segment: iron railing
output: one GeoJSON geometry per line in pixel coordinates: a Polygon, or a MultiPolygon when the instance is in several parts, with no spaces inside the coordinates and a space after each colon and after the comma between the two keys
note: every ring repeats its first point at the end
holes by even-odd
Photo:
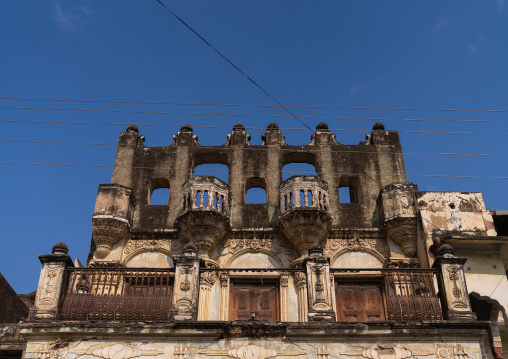
{"type": "Polygon", "coordinates": [[[61,314],[61,319],[82,321],[87,320],[115,320],[122,321],[135,320],[162,321],[167,320],[171,304],[173,277],[174,270],[152,269],[130,269],[118,268],[112,269],[100,268],[81,268],[69,270],[69,283],[61,314]]]}
{"type": "MultiPolygon", "coordinates": [[[[162,321],[167,320],[171,306],[174,269],[95,268],[70,268],[68,272],[68,284],[61,314],[61,320],[109,320],[126,321],[130,320],[151,321],[162,321]]],[[[419,269],[359,268],[339,269],[331,268],[330,272],[335,275],[336,284],[347,283],[353,280],[351,274],[357,274],[353,281],[361,281],[363,277],[371,279],[376,277],[384,286],[384,295],[386,304],[387,320],[400,321],[442,320],[442,311],[436,289],[436,285],[440,271],[433,269],[419,269]],[[344,277],[336,274],[345,274],[344,277]]],[[[305,268],[207,268],[202,270],[234,273],[243,272],[260,273],[261,284],[263,281],[263,273],[292,273],[297,272],[306,273],[305,268]]]]}
{"type": "Polygon", "coordinates": [[[440,301],[435,289],[436,276],[439,272],[430,270],[426,271],[403,271],[393,270],[384,272],[388,320],[401,321],[442,320],[442,310],[440,305],[440,301]]]}

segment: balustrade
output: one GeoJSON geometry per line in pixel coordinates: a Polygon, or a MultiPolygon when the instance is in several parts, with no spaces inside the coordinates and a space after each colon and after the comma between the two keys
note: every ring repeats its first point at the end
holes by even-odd
{"type": "Polygon", "coordinates": [[[301,207],[314,208],[324,211],[329,211],[328,188],[328,184],[315,176],[294,176],[282,182],[280,192],[280,201],[281,213],[285,213],[295,208],[301,207]]]}
{"type": "MultiPolygon", "coordinates": [[[[91,320],[116,321],[167,321],[173,297],[174,269],[87,268],[67,269],[69,279],[60,318],[62,320],[86,321],[91,320]]],[[[434,284],[439,279],[440,271],[431,269],[414,269],[409,270],[393,269],[333,269],[329,270],[335,277],[335,287],[351,284],[350,275],[354,273],[369,274],[370,284],[377,273],[382,292],[380,306],[386,309],[386,320],[402,321],[442,320],[443,316],[439,298],[434,284]]],[[[236,273],[281,273],[280,285],[284,287],[287,283],[287,276],[292,273],[298,294],[299,321],[306,321],[307,303],[307,291],[300,290],[307,287],[308,275],[303,268],[244,268],[200,268],[201,275],[213,274],[214,278],[221,277],[220,286],[227,290],[220,302],[228,304],[228,281],[222,279],[221,273],[232,275],[236,273]]],[[[279,300],[288,302],[278,304],[283,308],[289,305],[289,297],[283,295],[279,300]]],[[[338,320],[343,317],[337,313],[338,320]]],[[[286,315],[284,319],[288,320],[290,316],[286,315]]],[[[228,320],[225,316],[220,320],[228,320]]]]}
{"type": "Polygon", "coordinates": [[[183,200],[182,213],[192,210],[197,210],[214,211],[222,213],[226,215],[229,213],[228,196],[228,184],[217,178],[212,176],[195,176],[183,185],[183,200]]]}

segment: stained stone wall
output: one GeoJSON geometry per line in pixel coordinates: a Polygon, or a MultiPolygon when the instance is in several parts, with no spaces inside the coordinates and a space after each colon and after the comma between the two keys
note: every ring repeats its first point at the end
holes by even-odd
{"type": "Polygon", "coordinates": [[[30,340],[24,358],[80,358],[84,359],[101,358],[125,359],[134,358],[175,358],[179,359],[196,358],[238,358],[245,359],[288,358],[310,359],[347,358],[399,359],[412,358],[445,359],[479,359],[484,357],[485,353],[480,342],[485,332],[485,324],[478,324],[465,330],[456,328],[453,332],[442,327],[425,325],[421,328],[404,326],[397,329],[387,326],[360,327],[357,325],[328,327],[326,337],[321,330],[311,326],[250,325],[232,325],[220,328],[217,324],[190,330],[183,328],[172,328],[157,326],[142,328],[138,326],[124,327],[110,326],[110,330],[97,325],[87,325],[81,329],[87,335],[80,339],[72,337],[73,327],[40,331],[35,327],[25,331],[30,340]],[[404,336],[394,340],[393,335],[401,331],[405,332],[404,336]]]}

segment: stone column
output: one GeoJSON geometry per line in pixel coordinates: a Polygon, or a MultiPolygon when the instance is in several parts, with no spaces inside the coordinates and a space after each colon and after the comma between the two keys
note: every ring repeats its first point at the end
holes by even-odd
{"type": "Polygon", "coordinates": [[[309,256],[304,259],[304,264],[307,270],[307,280],[308,300],[309,310],[308,315],[309,321],[335,321],[336,319],[332,304],[332,296],[330,282],[329,258],[323,256],[323,249],[318,246],[314,245],[308,249],[309,256]]]}
{"type": "Polygon", "coordinates": [[[228,318],[229,306],[229,273],[227,272],[221,272],[220,275],[221,296],[220,311],[220,320],[222,321],[226,321],[230,318],[228,318]]]}
{"type": "Polygon", "coordinates": [[[171,320],[180,320],[185,321],[196,320],[198,312],[199,272],[199,268],[200,260],[197,256],[197,249],[194,244],[188,243],[184,248],[183,255],[173,257],[175,265],[175,276],[173,294],[172,307],[169,315],[171,320]]]}
{"type": "Polygon", "coordinates": [[[205,271],[200,274],[199,304],[198,313],[198,320],[203,321],[211,319],[211,291],[213,286],[217,279],[217,275],[215,271],[205,271]]]}
{"type": "Polygon", "coordinates": [[[280,281],[281,289],[281,299],[280,297],[281,303],[280,302],[281,307],[281,321],[289,321],[289,287],[288,289],[289,283],[289,274],[288,272],[285,272],[281,273],[280,281]]]}
{"type": "Polygon", "coordinates": [[[472,311],[467,288],[463,266],[467,259],[464,257],[455,257],[454,250],[450,245],[444,244],[439,249],[438,255],[432,267],[441,269],[441,275],[438,284],[441,295],[441,302],[444,318],[448,320],[476,321],[476,314],[472,311]]]}
{"type": "Polygon", "coordinates": [[[298,322],[308,322],[308,310],[307,287],[307,281],[306,276],[304,272],[294,272],[294,277],[295,285],[297,290],[298,304],[298,322]]]}
{"type": "Polygon", "coordinates": [[[39,255],[39,259],[42,263],[42,267],[37,290],[33,309],[30,312],[30,320],[57,320],[60,313],[61,304],[64,298],[61,294],[64,293],[67,287],[65,268],[74,266],[68,253],[68,246],[63,242],[58,242],[52,249],[52,254],[44,255],[39,255]]]}

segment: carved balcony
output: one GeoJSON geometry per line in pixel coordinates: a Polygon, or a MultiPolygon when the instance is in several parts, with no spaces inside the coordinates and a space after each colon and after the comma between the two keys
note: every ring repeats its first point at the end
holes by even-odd
{"type": "Polygon", "coordinates": [[[279,219],[281,227],[284,233],[291,241],[298,251],[301,257],[294,262],[300,263],[307,254],[309,247],[315,244],[319,245],[327,236],[331,228],[332,219],[329,213],[328,184],[315,176],[294,176],[281,183],[280,190],[280,200],[281,214],[279,219]]]}
{"type": "Polygon", "coordinates": [[[129,236],[131,218],[134,210],[135,202],[131,189],[117,184],[100,184],[92,219],[93,233],[93,240],[96,246],[96,253],[99,259],[105,259],[111,251],[113,246],[119,241],[129,236]]]}
{"type": "Polygon", "coordinates": [[[414,194],[418,189],[416,183],[394,183],[382,188],[377,203],[380,220],[381,228],[384,233],[398,244],[400,245],[405,255],[409,257],[415,257],[417,249],[416,241],[417,235],[417,217],[415,205],[414,194]]]}
{"type": "Polygon", "coordinates": [[[195,176],[183,185],[183,203],[181,212],[177,219],[177,224],[185,238],[196,245],[199,257],[204,258],[209,258],[210,253],[224,236],[229,229],[229,203],[228,198],[229,192],[227,183],[213,176],[195,176]]]}

